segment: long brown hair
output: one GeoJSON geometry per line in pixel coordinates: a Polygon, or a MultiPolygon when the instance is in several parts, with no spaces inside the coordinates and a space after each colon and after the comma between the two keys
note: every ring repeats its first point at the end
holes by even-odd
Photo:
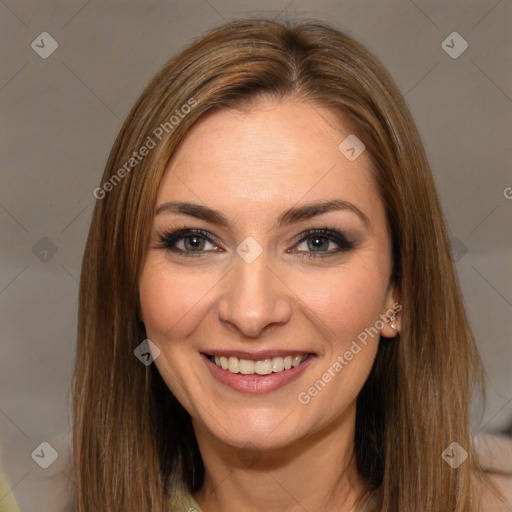
{"type": "Polygon", "coordinates": [[[73,384],[74,414],[74,462],[78,512],[105,511],[163,512],[172,489],[181,485],[191,493],[201,488],[204,470],[189,416],[162,380],[155,365],[144,366],[134,355],[135,348],[147,337],[140,316],[138,285],[148,246],[156,195],[164,170],[180,142],[198,119],[217,108],[243,108],[256,99],[294,97],[338,112],[340,121],[365,144],[391,229],[394,265],[392,277],[400,290],[403,312],[402,333],[392,342],[381,343],[374,367],[358,398],[355,449],[358,471],[378,493],[377,511],[468,512],[476,509],[469,498],[472,475],[480,471],[471,440],[468,412],[473,384],[481,384],[480,360],[464,310],[443,215],[426,156],[412,116],[396,84],[381,63],[360,42],[319,21],[278,22],[261,19],[232,21],[204,35],[167,63],[150,82],[130,112],[111,151],[100,186],[95,192],[97,199],[83,259],[79,297],[78,339],[73,384]],[[440,455],[454,440],[470,454],[467,462],[453,470],[440,455]]]}

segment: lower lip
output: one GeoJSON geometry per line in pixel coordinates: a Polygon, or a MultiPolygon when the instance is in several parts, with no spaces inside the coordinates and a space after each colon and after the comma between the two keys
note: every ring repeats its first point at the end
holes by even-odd
{"type": "Polygon", "coordinates": [[[247,375],[238,373],[236,374],[223,369],[210,360],[205,354],[200,354],[213,377],[220,382],[235,390],[243,393],[260,394],[275,391],[285,386],[300,377],[303,373],[314,361],[316,357],[311,355],[298,366],[287,370],[266,375],[259,375],[255,374],[247,375]]]}

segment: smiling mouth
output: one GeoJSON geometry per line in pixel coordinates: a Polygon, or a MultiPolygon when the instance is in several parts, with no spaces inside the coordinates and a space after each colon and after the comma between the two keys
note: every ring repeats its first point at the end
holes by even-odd
{"type": "Polygon", "coordinates": [[[298,367],[309,358],[315,355],[309,352],[309,354],[278,356],[270,358],[266,358],[261,360],[252,360],[235,357],[215,356],[211,354],[204,354],[206,357],[220,368],[234,374],[255,375],[269,375],[273,373],[280,373],[298,367]]]}

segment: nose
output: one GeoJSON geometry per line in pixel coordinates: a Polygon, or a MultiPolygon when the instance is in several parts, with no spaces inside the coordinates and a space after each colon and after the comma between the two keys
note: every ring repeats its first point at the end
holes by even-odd
{"type": "Polygon", "coordinates": [[[225,287],[218,306],[218,313],[220,321],[248,337],[253,338],[262,336],[265,330],[287,322],[290,318],[292,310],[290,296],[290,291],[275,272],[268,265],[264,252],[254,262],[248,263],[241,258],[237,256],[233,267],[225,279],[225,287]]]}

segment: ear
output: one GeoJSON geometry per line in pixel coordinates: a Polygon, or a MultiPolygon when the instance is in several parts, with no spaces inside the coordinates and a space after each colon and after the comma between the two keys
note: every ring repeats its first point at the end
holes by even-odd
{"type": "Polygon", "coordinates": [[[402,326],[402,311],[403,307],[401,303],[401,292],[395,284],[391,284],[388,289],[383,306],[383,310],[381,315],[384,325],[381,331],[381,336],[388,338],[394,338],[401,332],[402,326]]]}

